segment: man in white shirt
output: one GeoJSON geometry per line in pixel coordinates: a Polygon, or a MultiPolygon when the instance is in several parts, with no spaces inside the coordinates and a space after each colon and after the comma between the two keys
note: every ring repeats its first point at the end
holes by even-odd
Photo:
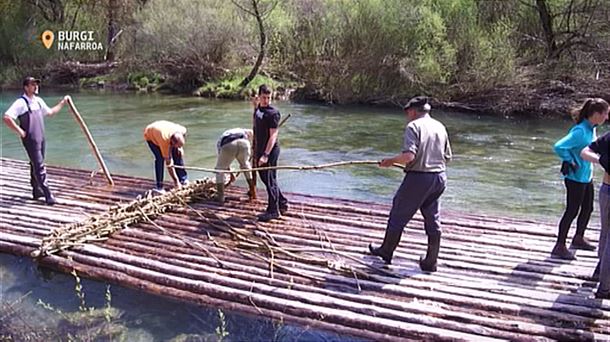
{"type": "Polygon", "coordinates": [[[24,94],[13,103],[5,113],[3,119],[6,125],[20,137],[30,160],[30,172],[33,198],[37,199],[44,196],[46,204],[51,205],[57,203],[48,186],[44,161],[45,153],[44,116],[52,116],[62,109],[67,100],[66,96],[56,105],[50,109],[43,100],[35,95],[38,91],[40,80],[30,77],[26,77],[23,81],[24,94]]]}

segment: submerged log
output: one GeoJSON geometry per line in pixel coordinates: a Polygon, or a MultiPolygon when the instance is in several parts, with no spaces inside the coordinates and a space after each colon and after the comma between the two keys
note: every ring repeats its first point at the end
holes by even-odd
{"type": "Polygon", "coordinates": [[[117,62],[86,63],[81,63],[77,61],[67,61],[65,62],[57,63],[50,66],[46,72],[50,75],[52,82],[59,84],[77,84],[80,78],[89,78],[109,74],[114,68],[118,66],[117,62]]]}

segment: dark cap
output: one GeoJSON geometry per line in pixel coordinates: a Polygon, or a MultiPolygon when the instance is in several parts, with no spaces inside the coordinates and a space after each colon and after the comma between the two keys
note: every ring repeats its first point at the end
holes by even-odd
{"type": "Polygon", "coordinates": [[[404,104],[403,110],[406,110],[411,108],[427,110],[430,110],[429,100],[428,97],[424,96],[416,96],[409,100],[405,106],[404,104]],[[426,106],[424,105],[429,105],[425,108],[426,106]]]}
{"type": "Polygon", "coordinates": [[[33,77],[29,76],[27,77],[25,77],[22,84],[24,85],[22,86],[30,85],[28,84],[35,83],[39,84],[41,83],[40,79],[37,79],[33,77]]]}

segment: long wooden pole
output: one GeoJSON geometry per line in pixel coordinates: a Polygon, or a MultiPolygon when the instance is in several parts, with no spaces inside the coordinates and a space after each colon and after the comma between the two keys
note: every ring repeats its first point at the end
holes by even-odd
{"type": "Polygon", "coordinates": [[[73,102],[72,98],[68,95],[68,103],[71,111],[74,115],[75,119],[83,131],[85,135],[93,153],[105,175],[108,182],[113,187],[114,182],[106,165],[88,128],[78,111],[76,107],[73,102]]]}
{"type": "MultiPolygon", "coordinates": [[[[363,160],[361,161],[346,161],[317,165],[302,165],[304,166],[296,165],[275,166],[263,167],[255,167],[250,169],[230,170],[219,170],[208,168],[185,166],[179,166],[175,165],[171,167],[196,171],[218,173],[238,173],[271,170],[298,170],[302,171],[311,170],[317,170],[327,168],[332,168],[351,165],[379,165],[381,161],[371,160],[363,160]]],[[[392,166],[404,170],[404,166],[396,163],[392,166]]]]}

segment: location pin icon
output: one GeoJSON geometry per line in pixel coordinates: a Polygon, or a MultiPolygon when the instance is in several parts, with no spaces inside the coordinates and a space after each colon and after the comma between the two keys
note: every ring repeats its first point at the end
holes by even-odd
{"type": "Polygon", "coordinates": [[[48,49],[50,49],[54,40],[54,34],[51,30],[47,30],[42,33],[41,38],[43,45],[48,49]]]}

